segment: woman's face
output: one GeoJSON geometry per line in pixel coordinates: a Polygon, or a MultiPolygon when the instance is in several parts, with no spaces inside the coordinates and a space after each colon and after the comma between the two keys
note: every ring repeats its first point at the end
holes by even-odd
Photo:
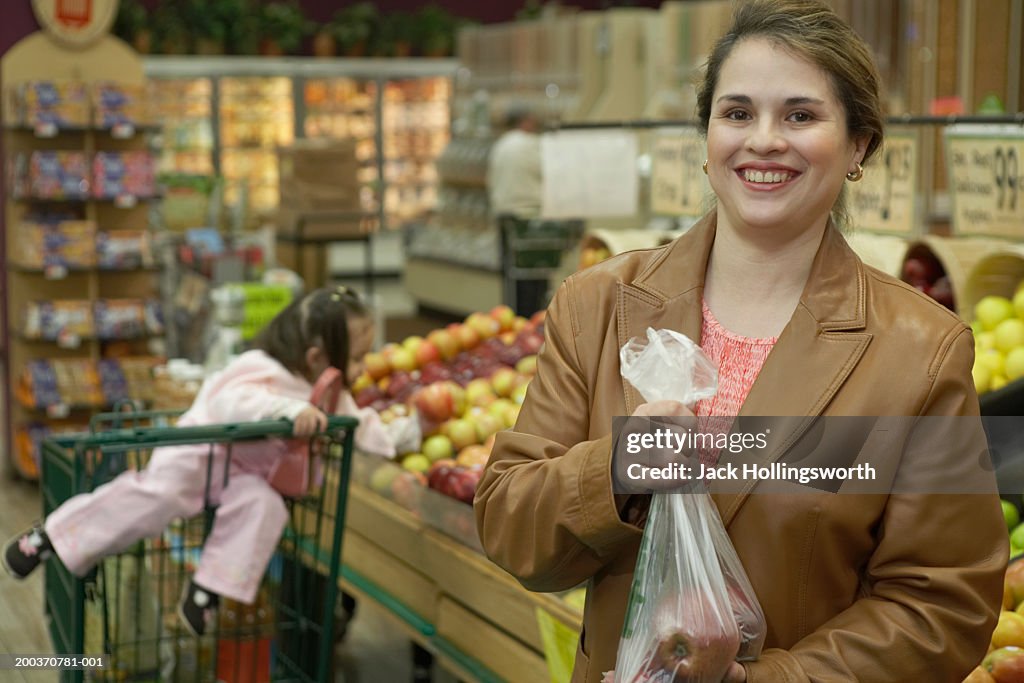
{"type": "Polygon", "coordinates": [[[843,185],[846,173],[855,169],[866,148],[867,140],[851,140],[847,133],[845,111],[835,95],[827,74],[815,65],[780,48],[764,38],[749,38],[738,43],[723,64],[713,97],[707,137],[709,180],[719,202],[719,218],[736,228],[761,229],[777,228],[792,235],[823,225],[843,185]]]}

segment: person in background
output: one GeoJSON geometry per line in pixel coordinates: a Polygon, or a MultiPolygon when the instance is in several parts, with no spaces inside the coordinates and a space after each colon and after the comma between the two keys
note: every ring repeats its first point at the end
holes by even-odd
{"type": "MultiPolygon", "coordinates": [[[[185,625],[197,636],[205,633],[221,596],[252,605],[261,580],[287,522],[287,510],[281,495],[267,482],[288,446],[279,439],[237,445],[232,451],[226,487],[221,477],[214,476],[206,499],[209,445],[157,447],[144,470],[125,472],[94,491],[71,498],[49,515],[44,524],[26,531],[7,543],[1,558],[6,571],[17,578],[25,578],[54,553],[75,574],[82,577],[103,558],[126,548],[139,540],[159,535],[173,519],[198,515],[208,503],[216,506],[215,521],[204,545],[197,570],[188,585],[178,611],[185,625]]],[[[341,369],[345,386],[361,373],[361,361],[372,345],[375,329],[370,311],[354,291],[344,287],[319,289],[297,299],[275,317],[247,350],[205,381],[190,409],[178,420],[178,426],[245,422],[281,418],[293,421],[293,436],[302,438],[324,430],[328,417],[309,401],[315,380],[329,367],[341,369]]],[[[393,457],[396,451],[395,438],[372,409],[358,409],[348,390],[341,392],[337,412],[360,419],[354,442],[363,451],[393,457]]],[[[212,472],[223,472],[224,450],[214,450],[212,472]]],[[[356,606],[350,597],[342,597],[342,608],[349,616],[356,606]]]]}
{"type": "Polygon", "coordinates": [[[527,108],[513,107],[506,116],[506,130],[491,147],[488,162],[487,181],[491,214],[496,217],[511,216],[524,219],[538,217],[541,207],[542,179],[539,129],[541,123],[527,108]]]}
{"type": "MultiPolygon", "coordinates": [[[[707,142],[706,170],[717,205],[687,233],[663,247],[622,254],[568,277],[547,309],[544,346],[515,429],[499,433],[474,501],[479,533],[486,554],[532,591],[562,591],[587,583],[587,600],[572,681],[597,683],[615,664],[650,496],[616,494],[613,485],[613,416],[937,416],[976,422],[980,409],[972,378],[973,339],[966,324],[927,296],[861,262],[842,236],[844,184],[857,182],[884,137],[877,69],[864,42],[821,0],[750,0],[738,3],[732,27],[713,47],[698,95],[698,120],[707,142]],[[647,403],[620,376],[619,349],[650,327],[678,330],[698,343],[719,369],[718,394],[689,407],[673,400],[647,403]]],[[[992,481],[992,494],[887,493],[848,496],[822,492],[784,494],[715,494],[714,501],[766,615],[767,639],[759,660],[730,665],[726,683],[791,681],[959,682],[984,658],[1000,607],[1008,552],[1006,528],[992,481]]],[[[985,446],[983,434],[973,433],[965,451],[944,442],[927,452],[929,474],[953,486],[985,446]]]]}

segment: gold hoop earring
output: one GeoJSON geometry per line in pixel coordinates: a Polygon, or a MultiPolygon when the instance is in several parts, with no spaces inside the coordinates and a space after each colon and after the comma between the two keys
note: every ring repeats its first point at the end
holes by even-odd
{"type": "Polygon", "coordinates": [[[708,160],[705,160],[702,165],[702,169],[705,175],[708,175],[708,160]]]}
{"type": "Polygon", "coordinates": [[[864,174],[863,166],[859,162],[855,162],[857,167],[855,171],[848,172],[846,175],[847,180],[851,182],[856,182],[862,179],[864,174]]]}

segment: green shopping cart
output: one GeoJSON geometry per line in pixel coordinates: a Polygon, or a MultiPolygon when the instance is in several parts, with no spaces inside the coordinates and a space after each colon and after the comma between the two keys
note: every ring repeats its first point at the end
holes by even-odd
{"type": "MultiPolygon", "coordinates": [[[[45,564],[45,607],[55,654],[106,655],[105,667],[61,672],[60,683],[95,681],[184,683],[326,683],[332,679],[334,607],[337,601],[344,521],[356,419],[332,416],[325,431],[310,438],[309,445],[320,459],[321,471],[302,498],[285,498],[290,520],[263,580],[256,603],[248,606],[222,599],[217,623],[206,636],[195,638],[178,622],[176,607],[212,525],[214,506],[195,518],[176,520],[158,537],[148,539],[104,560],[87,577],[75,577],[57,560],[45,564]]],[[[89,432],[46,439],[42,448],[41,479],[45,515],[74,495],[91,491],[127,470],[144,468],[154,447],[203,444],[226,451],[229,462],[232,447],[247,441],[291,437],[292,424],[287,420],[185,427],[172,426],[177,413],[109,413],[94,418],[89,432]]],[[[214,471],[212,456],[206,477],[227,476],[227,471],[214,471]]]]}

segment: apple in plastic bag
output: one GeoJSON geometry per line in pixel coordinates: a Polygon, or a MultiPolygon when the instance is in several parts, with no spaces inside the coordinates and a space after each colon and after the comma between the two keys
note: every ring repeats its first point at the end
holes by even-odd
{"type": "Polygon", "coordinates": [[[647,673],[651,680],[660,683],[701,683],[721,681],[739,651],[740,643],[739,633],[734,624],[731,608],[721,616],[727,621],[723,623],[708,596],[691,594],[687,596],[669,595],[662,599],[653,616],[653,633],[658,637],[648,659],[647,673]]]}

